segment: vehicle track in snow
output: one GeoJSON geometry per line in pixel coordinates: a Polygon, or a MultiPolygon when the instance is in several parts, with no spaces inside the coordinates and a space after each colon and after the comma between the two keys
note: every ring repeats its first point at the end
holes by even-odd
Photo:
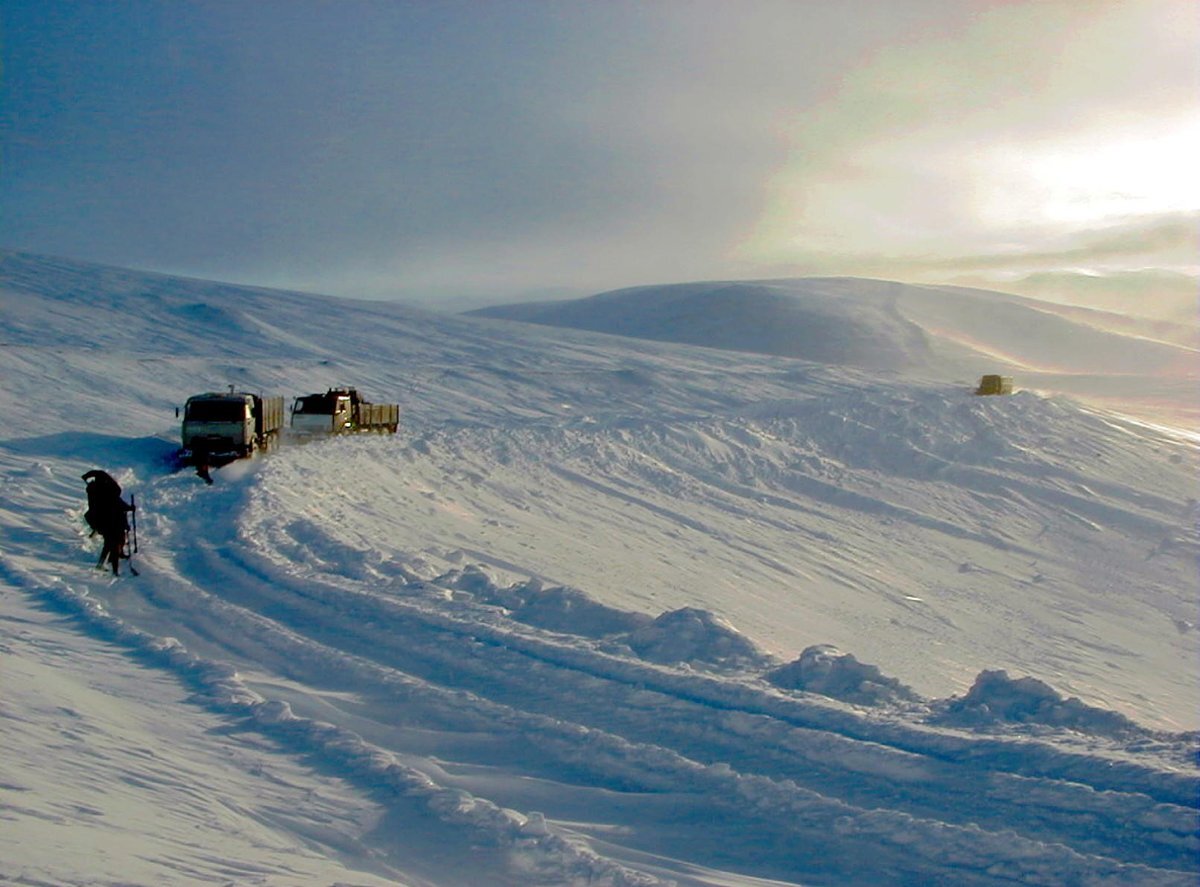
{"type": "MultiPolygon", "coordinates": [[[[349,575],[280,555],[271,534],[290,524],[254,525],[245,504],[258,480],[215,493],[175,482],[161,496],[169,557],[148,564],[145,596],[113,602],[116,612],[156,633],[173,628],[191,650],[207,658],[230,659],[261,694],[284,693],[296,711],[335,722],[406,760],[431,755],[430,772],[452,771],[477,793],[471,774],[498,767],[539,779],[559,779],[569,771],[586,791],[689,798],[685,807],[750,823],[775,850],[765,871],[746,855],[714,853],[709,861],[760,877],[820,878],[823,866],[835,866],[841,883],[866,883],[885,870],[905,879],[939,865],[962,883],[1001,883],[1010,878],[1053,884],[1082,873],[1101,881],[1182,880],[1196,851],[1194,776],[1044,741],[972,734],[922,725],[917,708],[874,715],[813,697],[775,692],[743,669],[700,672],[649,663],[590,638],[528,626],[448,583],[349,575]],[[438,757],[438,737],[491,733],[482,748],[451,741],[452,756],[438,757]],[[391,705],[356,706],[352,697],[363,690],[391,705]],[[394,722],[365,717],[366,709],[396,711],[394,722]],[[804,848],[817,845],[833,856],[819,865],[804,848]]],[[[617,857],[638,850],[635,836],[623,850],[608,846],[617,857]]],[[[521,799],[495,797],[502,807],[521,799]]],[[[661,811],[645,814],[662,826],[661,811]]]]}

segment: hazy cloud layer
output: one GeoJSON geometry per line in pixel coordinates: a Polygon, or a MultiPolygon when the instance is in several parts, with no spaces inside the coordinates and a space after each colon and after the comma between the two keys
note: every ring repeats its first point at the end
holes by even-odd
{"type": "Polygon", "coordinates": [[[1194,215],[1200,208],[1192,164],[1200,149],[1198,15],[1190,2],[864,2],[847,7],[814,2],[325,3],[283,0],[250,4],[10,3],[4,5],[0,245],[196,275],[357,295],[513,295],[546,287],[592,291],[627,284],[820,272],[901,277],[977,270],[1036,271],[1160,266],[1195,272],[1194,215]]]}

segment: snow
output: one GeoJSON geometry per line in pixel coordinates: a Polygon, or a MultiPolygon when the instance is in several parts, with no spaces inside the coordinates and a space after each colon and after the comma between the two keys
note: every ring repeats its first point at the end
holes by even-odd
{"type": "MultiPolygon", "coordinates": [[[[7,420],[0,444],[0,884],[650,885],[877,884],[1194,884],[1199,871],[1197,469],[1195,434],[1170,420],[1190,414],[1186,346],[1114,324],[1054,354],[1061,327],[1029,328],[1031,302],[960,290],[996,308],[978,328],[947,306],[950,292],[869,281],[814,281],[802,303],[769,312],[776,342],[806,338],[806,313],[824,317],[822,362],[754,348],[754,326],[736,312],[764,283],[675,287],[674,343],[174,278],[0,252],[0,408],[7,420]],[[189,394],[230,385],[290,397],[342,384],[401,407],[401,431],[299,443],[214,471],[212,487],[174,464],[178,406],[189,394]],[[93,570],[97,546],[84,529],[82,471],[104,467],[138,500],[138,577],[93,570]],[[968,383],[996,366],[980,354],[1018,352],[1025,366],[1057,366],[1075,385],[1056,390],[1047,371],[1012,397],[974,398],[968,383]],[[1129,381],[1131,417],[1064,395],[1096,387],[1111,367],[1129,381]],[[724,290],[681,320],[688,292],[724,290]],[[1150,422],[1145,394],[1166,397],[1150,422]],[[956,340],[928,333],[937,318],[956,340]]],[[[637,331],[628,302],[608,318],[626,334],[637,331]]]]}
{"type": "Polygon", "coordinates": [[[949,286],[909,285],[886,281],[836,278],[805,278],[793,280],[713,282],[637,287],[575,300],[498,306],[477,310],[475,315],[805,359],[945,379],[978,379],[981,366],[993,372],[1019,374],[1024,388],[1050,390],[1141,417],[1194,428],[1200,419],[1200,400],[1195,383],[1200,371],[1200,322],[1185,323],[1044,302],[1005,293],[949,286]]]}

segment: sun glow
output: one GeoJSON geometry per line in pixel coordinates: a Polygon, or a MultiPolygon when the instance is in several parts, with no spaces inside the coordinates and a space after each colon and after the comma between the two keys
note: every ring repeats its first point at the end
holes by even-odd
{"type": "Polygon", "coordinates": [[[1200,119],[1193,119],[1155,134],[1121,135],[1091,135],[1049,145],[1010,145],[990,152],[982,161],[992,170],[978,206],[979,217],[992,223],[1035,223],[1049,225],[1085,225],[1140,216],[1200,210],[1200,177],[1196,172],[1196,158],[1200,156],[1200,119]]]}

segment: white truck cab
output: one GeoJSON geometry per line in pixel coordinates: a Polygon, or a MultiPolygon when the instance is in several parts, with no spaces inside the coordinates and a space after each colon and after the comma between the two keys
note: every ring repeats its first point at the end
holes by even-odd
{"type": "Polygon", "coordinates": [[[354,419],[350,395],[331,391],[324,394],[313,394],[296,398],[292,407],[291,428],[293,432],[301,434],[334,434],[352,431],[354,419]]]}
{"type": "Polygon", "coordinates": [[[283,422],[283,400],[281,396],[265,397],[257,394],[231,391],[222,393],[211,392],[190,397],[184,406],[181,433],[183,455],[188,458],[200,455],[204,457],[231,456],[237,458],[252,455],[257,449],[271,446],[283,422]]]}

